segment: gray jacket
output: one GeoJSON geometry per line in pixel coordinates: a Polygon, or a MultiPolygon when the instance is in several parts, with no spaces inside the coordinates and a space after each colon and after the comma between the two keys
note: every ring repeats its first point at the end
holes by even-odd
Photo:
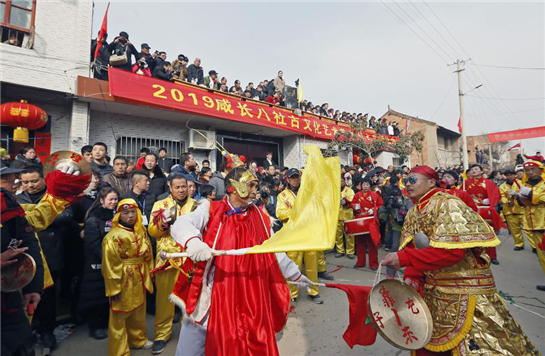
{"type": "Polygon", "coordinates": [[[225,179],[221,172],[214,172],[210,180],[209,184],[213,186],[215,188],[216,192],[216,200],[221,200],[225,194],[226,192],[225,183],[225,179]]]}

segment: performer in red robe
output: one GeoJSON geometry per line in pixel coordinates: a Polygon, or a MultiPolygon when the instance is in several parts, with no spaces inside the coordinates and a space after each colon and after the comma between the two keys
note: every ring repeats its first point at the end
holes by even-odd
{"type": "Polygon", "coordinates": [[[356,194],[351,203],[351,205],[355,212],[355,219],[360,218],[373,216],[373,220],[370,225],[369,234],[355,235],[357,261],[354,268],[362,268],[366,266],[366,255],[369,254],[369,266],[371,270],[375,270],[379,267],[378,256],[378,248],[381,239],[378,221],[378,210],[383,204],[383,200],[379,193],[371,191],[371,179],[366,177],[362,181],[362,190],[356,194]]]}
{"type": "Polygon", "coordinates": [[[474,211],[478,213],[478,208],[470,194],[463,190],[458,188],[459,176],[457,172],[448,170],[450,171],[445,171],[443,175],[442,182],[444,185],[445,192],[446,192],[459,198],[474,211]]]}
{"type": "MultiPolygon", "coordinates": [[[[481,165],[477,164],[473,164],[470,168],[470,173],[471,177],[466,181],[464,189],[471,195],[478,207],[485,207],[485,209],[481,208],[478,213],[486,220],[492,221],[492,226],[497,233],[501,228],[506,226],[498,212],[495,209],[496,205],[500,202],[501,196],[499,189],[494,182],[483,177],[483,170],[481,165]]],[[[486,249],[487,254],[491,257],[493,264],[499,264],[495,247],[491,247],[486,249]]]]}
{"type": "Polygon", "coordinates": [[[171,297],[172,301],[186,311],[176,352],[176,356],[197,355],[217,356],[226,355],[278,355],[275,335],[286,325],[290,304],[290,294],[285,278],[312,284],[299,270],[297,266],[284,253],[272,254],[251,254],[239,256],[213,256],[212,250],[229,250],[247,248],[260,244],[270,237],[270,217],[252,203],[257,191],[258,180],[250,170],[235,168],[225,178],[227,195],[223,200],[209,203],[204,199],[193,213],[178,218],[172,228],[172,236],[187,252],[189,257],[184,264],[197,262],[194,271],[187,275],[182,271],[171,297]]]}

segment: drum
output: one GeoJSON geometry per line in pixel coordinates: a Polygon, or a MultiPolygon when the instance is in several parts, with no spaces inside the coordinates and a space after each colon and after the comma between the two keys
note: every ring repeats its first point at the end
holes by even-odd
{"type": "Polygon", "coordinates": [[[374,221],[374,216],[368,216],[370,217],[359,218],[345,221],[344,224],[345,233],[348,235],[355,235],[370,234],[370,224],[374,221]]]}
{"type": "Polygon", "coordinates": [[[478,212],[479,214],[487,223],[492,224],[492,215],[490,210],[490,206],[478,206],[478,212]]]}
{"type": "Polygon", "coordinates": [[[368,308],[371,321],[378,332],[386,341],[397,348],[404,350],[417,350],[422,348],[430,342],[433,331],[433,321],[430,310],[421,296],[410,286],[398,280],[390,280],[384,280],[377,284],[370,292],[368,298],[368,308]]]}
{"type": "Polygon", "coordinates": [[[23,288],[29,284],[35,276],[36,270],[36,264],[32,256],[25,253],[16,256],[17,262],[2,268],[1,287],[1,292],[14,292],[23,288]]]}

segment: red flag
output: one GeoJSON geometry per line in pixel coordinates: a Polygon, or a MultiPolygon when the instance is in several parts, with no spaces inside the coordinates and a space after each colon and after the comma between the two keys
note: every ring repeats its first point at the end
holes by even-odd
{"type": "Polygon", "coordinates": [[[457,124],[460,134],[462,133],[462,130],[461,117],[459,117],[458,126],[457,124]]]}
{"type": "Polygon", "coordinates": [[[356,345],[368,346],[374,344],[376,340],[377,331],[373,329],[372,323],[366,324],[369,313],[367,306],[368,295],[372,288],[372,287],[337,284],[326,284],[327,287],[340,289],[346,293],[349,301],[349,325],[344,334],[343,333],[343,338],[350,348],[352,348],[356,345]]]}
{"type": "Polygon", "coordinates": [[[100,55],[99,51],[102,45],[102,41],[104,36],[107,32],[107,15],[110,4],[109,2],[105,13],[105,14],[97,40],[97,44],[94,56],[94,58],[96,58],[100,55]]]}
{"type": "Polygon", "coordinates": [[[507,149],[507,151],[510,151],[516,148],[521,148],[521,144],[519,143],[507,149]]]}

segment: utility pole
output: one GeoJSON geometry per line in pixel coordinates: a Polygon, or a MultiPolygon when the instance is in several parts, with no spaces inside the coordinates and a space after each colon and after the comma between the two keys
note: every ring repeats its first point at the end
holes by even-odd
{"type": "Polygon", "coordinates": [[[459,59],[456,60],[457,69],[456,72],[458,76],[459,98],[460,120],[461,125],[462,145],[462,159],[465,172],[469,167],[468,156],[468,152],[466,132],[464,112],[463,101],[464,94],[462,90],[462,80],[461,73],[464,69],[463,70],[461,66],[463,62],[459,59]]]}

